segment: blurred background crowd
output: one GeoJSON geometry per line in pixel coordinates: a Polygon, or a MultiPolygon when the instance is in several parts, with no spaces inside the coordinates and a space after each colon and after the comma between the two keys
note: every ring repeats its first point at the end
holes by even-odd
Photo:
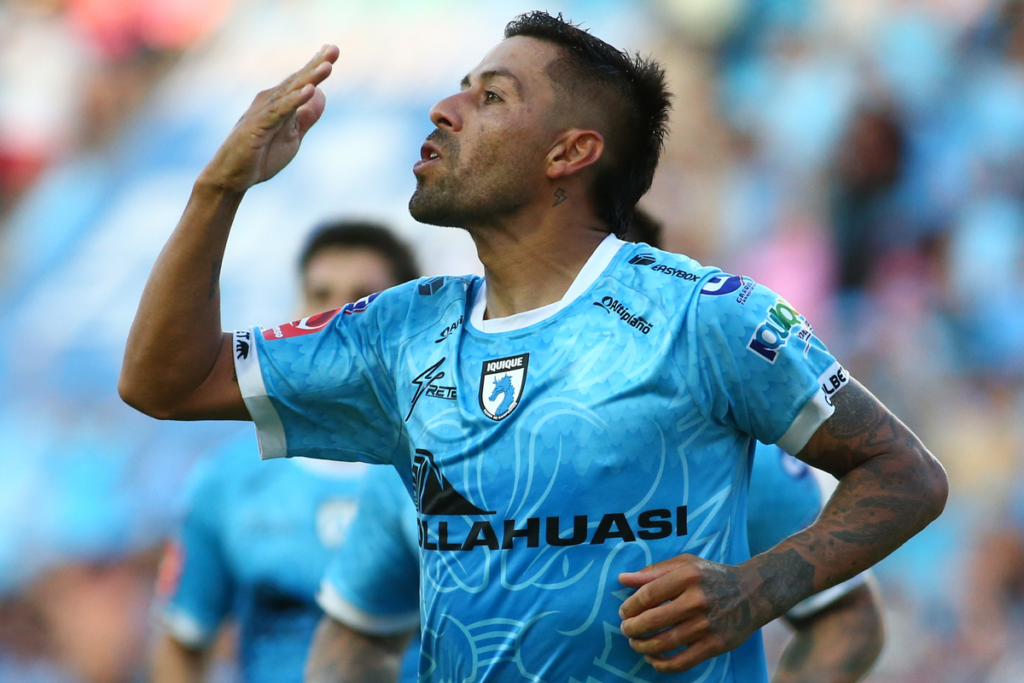
{"type": "Polygon", "coordinates": [[[653,54],[666,63],[676,97],[671,135],[654,187],[642,204],[666,223],[666,248],[756,279],[789,298],[848,368],[921,435],[950,473],[951,497],[944,517],[877,568],[886,604],[889,640],[872,682],[1024,682],[1024,537],[1024,6],[1021,0],[584,0],[542,3],[454,0],[2,0],[0,9],[0,473],[0,681],[114,683],[144,680],[150,606],[160,548],[179,512],[182,483],[192,465],[249,425],[157,423],[132,412],[117,397],[116,380],[126,335],[148,270],[183,208],[192,180],[255,93],[283,77],[327,41],[340,45],[343,54],[326,88],[329,108],[293,164],[271,183],[254,189],[240,211],[222,274],[226,330],[290,319],[296,298],[294,256],[310,228],[322,219],[350,216],[386,221],[415,247],[424,275],[481,271],[470,238],[457,231],[419,226],[406,213],[419,146],[431,127],[426,113],[499,38],[505,22],[527,9],[559,10],[614,44],[653,54]]]}

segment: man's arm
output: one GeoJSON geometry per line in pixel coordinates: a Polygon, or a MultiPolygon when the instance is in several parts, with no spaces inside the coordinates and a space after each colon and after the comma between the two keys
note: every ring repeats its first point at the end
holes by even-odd
{"type": "Polygon", "coordinates": [[[848,579],[877,563],[936,518],[944,507],[948,490],[945,472],[916,436],[859,383],[852,380],[833,395],[834,414],[818,429],[797,457],[839,478],[839,485],[814,524],[768,551],[736,567],[683,555],[619,577],[623,585],[639,589],[621,606],[622,630],[635,650],[646,655],[657,671],[680,672],[741,645],[761,626],[781,616],[806,597],[848,579]],[[687,649],[670,657],[664,654],[683,646],[687,649]]]}
{"type": "Polygon", "coordinates": [[[855,683],[865,676],[879,656],[884,642],[884,631],[877,593],[870,583],[865,583],[833,603],[805,618],[797,619],[787,616],[786,621],[797,631],[783,653],[771,683],[855,683]]]}
{"type": "Polygon", "coordinates": [[[284,168],[296,154],[303,137],[324,111],[325,97],[317,85],[328,77],[339,52],[335,46],[325,46],[310,62],[275,88],[260,93],[201,173],[179,223],[158,258],[147,283],[129,335],[118,388],[124,401],[142,412],[161,419],[250,419],[234,376],[231,339],[220,327],[219,275],[228,235],[237,209],[247,189],[270,178],[284,168]]]}
{"type": "Polygon", "coordinates": [[[191,648],[187,647],[168,634],[164,633],[160,636],[155,649],[151,677],[151,683],[200,683],[205,680],[209,658],[209,648],[191,648]]]}
{"type": "Polygon", "coordinates": [[[305,683],[395,683],[398,679],[402,658],[414,632],[410,632],[388,636],[374,636],[361,633],[326,615],[321,620],[313,639],[305,671],[305,683]]]}

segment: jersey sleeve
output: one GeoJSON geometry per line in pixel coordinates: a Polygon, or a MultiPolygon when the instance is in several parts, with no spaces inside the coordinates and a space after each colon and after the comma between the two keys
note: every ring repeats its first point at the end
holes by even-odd
{"type": "Polygon", "coordinates": [[[791,455],[799,452],[818,428],[835,411],[829,397],[848,382],[847,374],[815,335],[809,322],[781,297],[767,288],[741,277],[719,274],[704,280],[689,309],[685,349],[678,361],[699,408],[710,423],[737,429],[766,444],[776,444],[791,455]]]}
{"type": "Polygon", "coordinates": [[[323,610],[333,618],[359,631],[374,635],[391,635],[416,629],[419,623],[419,556],[416,512],[411,499],[396,471],[390,467],[375,467],[365,478],[357,513],[343,543],[333,556],[321,585],[318,602],[323,610]]]}
{"type": "Polygon", "coordinates": [[[397,298],[391,289],[382,296],[372,295],[343,308],[270,328],[234,332],[234,352],[236,372],[243,397],[257,430],[262,459],[298,456],[347,461],[390,462],[399,442],[401,427],[393,383],[385,360],[384,325],[380,319],[380,311],[397,298]]]}
{"type": "Polygon", "coordinates": [[[174,539],[169,543],[161,565],[157,591],[156,616],[164,631],[186,647],[197,648],[208,646],[214,638],[223,619],[230,610],[233,599],[233,585],[223,550],[218,504],[222,494],[218,485],[216,471],[209,462],[201,465],[189,487],[184,519],[174,539]]]}

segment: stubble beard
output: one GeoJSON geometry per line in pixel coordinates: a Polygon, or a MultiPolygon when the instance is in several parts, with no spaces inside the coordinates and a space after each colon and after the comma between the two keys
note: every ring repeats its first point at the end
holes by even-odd
{"type": "Polygon", "coordinates": [[[531,201],[523,181],[526,169],[518,167],[513,158],[495,145],[486,145],[464,165],[460,165],[460,151],[458,146],[453,146],[441,162],[446,166],[445,172],[429,181],[417,177],[417,187],[409,202],[409,212],[419,222],[431,225],[469,229],[495,222],[522,209],[531,201]]]}

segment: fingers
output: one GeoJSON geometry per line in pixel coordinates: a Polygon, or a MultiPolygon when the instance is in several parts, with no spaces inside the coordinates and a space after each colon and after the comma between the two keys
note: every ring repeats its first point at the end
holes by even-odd
{"type": "Polygon", "coordinates": [[[669,657],[661,657],[648,655],[644,658],[658,673],[677,673],[691,669],[701,663],[724,652],[725,648],[718,638],[710,637],[699,640],[688,647],[683,651],[669,657]]]}
{"type": "Polygon", "coordinates": [[[624,585],[637,588],[697,559],[691,555],[680,555],[648,566],[636,572],[624,572],[619,574],[619,581],[624,585]]]}
{"type": "Polygon", "coordinates": [[[619,610],[620,617],[627,620],[677,597],[681,595],[686,588],[699,582],[699,574],[693,565],[684,563],[679,567],[643,585],[631,596],[624,601],[619,610]]]}
{"type": "Polygon", "coordinates": [[[316,87],[313,96],[296,110],[296,119],[300,135],[304,135],[319,119],[325,109],[326,101],[326,97],[323,91],[316,87]]]}
{"type": "Polygon", "coordinates": [[[637,616],[624,620],[619,628],[624,635],[631,638],[646,638],[663,630],[674,626],[703,613],[707,605],[703,592],[698,587],[691,587],[670,602],[666,602],[655,607],[647,609],[637,616]]]}
{"type": "MultiPolygon", "coordinates": [[[[304,67],[287,78],[275,88],[260,94],[256,102],[263,100],[261,128],[273,128],[295,113],[297,109],[313,99],[318,91],[317,86],[331,75],[333,68],[333,62],[337,60],[340,53],[337,47],[332,45],[325,45],[304,67]]],[[[323,109],[314,107],[311,111],[316,112],[308,125],[312,125],[318,118],[323,109]]]]}
{"type": "Polygon", "coordinates": [[[688,646],[706,636],[710,627],[710,622],[706,616],[698,614],[668,629],[649,636],[637,638],[630,638],[629,643],[633,650],[643,655],[660,655],[677,649],[683,646],[688,646]]]}

